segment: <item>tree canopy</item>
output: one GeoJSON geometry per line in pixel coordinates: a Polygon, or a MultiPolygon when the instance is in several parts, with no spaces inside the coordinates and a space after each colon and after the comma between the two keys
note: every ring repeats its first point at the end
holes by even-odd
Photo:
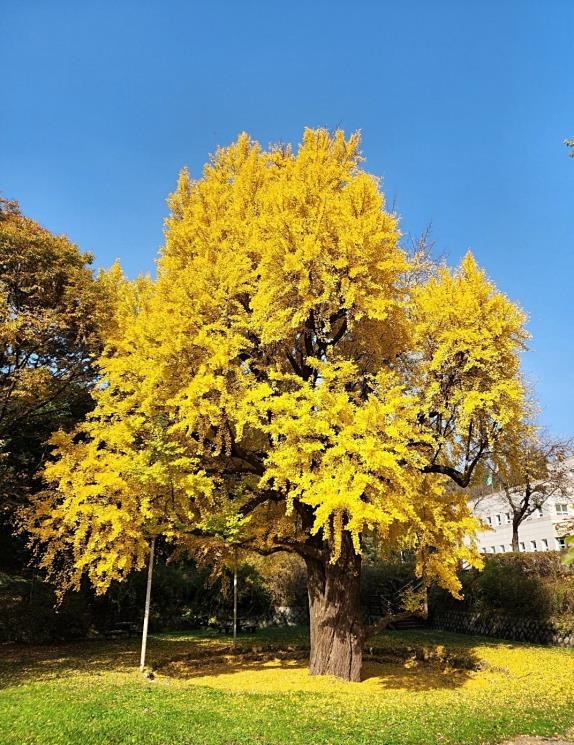
{"type": "Polygon", "coordinates": [[[46,456],[45,442],[56,429],[69,428],[82,419],[92,404],[89,389],[95,378],[93,360],[101,351],[99,327],[103,319],[102,286],[94,279],[90,266],[92,256],[83,253],[64,236],[57,236],[22,214],[17,203],[0,199],[0,506],[1,522],[12,514],[14,509],[37,485],[36,474],[46,456]]]}
{"type": "Polygon", "coordinates": [[[283,550],[299,553],[307,562],[311,611],[312,670],[357,679],[364,631],[355,593],[363,538],[373,536],[382,551],[409,549],[416,553],[418,574],[458,592],[458,561],[480,562],[471,540],[464,541],[477,527],[461,490],[448,489],[448,483],[467,486],[479,461],[494,451],[500,433],[520,418],[525,400],[518,358],[527,338],[524,313],[495,288],[469,252],[454,271],[422,254],[408,255],[401,247],[397,216],[387,211],[378,180],[360,168],[359,136],[307,129],[298,150],[282,145],[265,150],[243,133],[232,146],[217,151],[196,182],[184,170],[169,201],[170,211],[156,280],[126,281],[117,276],[114,321],[108,326],[95,409],[75,432],[56,436],[57,458],[45,468],[48,487],[25,518],[33,540],[43,548],[44,566],[60,571],[72,585],[86,572],[100,591],[146,561],[148,536],[160,533],[190,552],[223,551],[229,543],[265,554],[283,550]],[[353,652],[340,652],[351,636],[353,652]]]}

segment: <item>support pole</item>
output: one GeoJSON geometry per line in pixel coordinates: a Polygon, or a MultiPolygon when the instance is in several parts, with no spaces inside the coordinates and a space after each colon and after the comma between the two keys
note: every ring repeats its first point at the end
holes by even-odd
{"type": "Polygon", "coordinates": [[[143,624],[141,650],[140,663],[140,672],[144,672],[147,641],[150,606],[153,569],[155,542],[155,535],[151,540],[147,582],[144,618],[143,624]]]}
{"type": "Polygon", "coordinates": [[[234,547],[234,568],[233,591],[233,646],[235,647],[237,635],[237,608],[238,594],[237,571],[237,547],[234,547]]]}

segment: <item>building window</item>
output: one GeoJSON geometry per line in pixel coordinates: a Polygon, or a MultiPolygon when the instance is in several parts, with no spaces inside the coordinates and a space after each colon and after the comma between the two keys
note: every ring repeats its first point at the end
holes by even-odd
{"type": "Polygon", "coordinates": [[[510,524],[511,520],[511,514],[508,512],[506,512],[505,515],[505,520],[506,524],[510,524]]]}
{"type": "Polygon", "coordinates": [[[521,541],[519,544],[519,550],[520,552],[524,552],[526,551],[526,547],[524,542],[521,541]]]}
{"type": "Polygon", "coordinates": [[[491,546],[491,553],[496,553],[496,548],[493,544],[493,546],[491,546]]]}
{"type": "Polygon", "coordinates": [[[500,548],[500,552],[503,553],[505,552],[505,547],[502,543],[499,547],[500,548]]]}
{"type": "Polygon", "coordinates": [[[558,550],[561,550],[566,548],[565,538],[563,537],[558,537],[554,540],[556,541],[556,546],[558,550]]]}
{"type": "Polygon", "coordinates": [[[568,505],[565,503],[557,503],[555,504],[556,514],[559,515],[568,515],[568,505]]]}
{"type": "Polygon", "coordinates": [[[543,516],[543,511],[541,507],[538,507],[536,511],[536,515],[538,518],[542,518],[543,516]]]}
{"type": "Polygon", "coordinates": [[[498,525],[502,525],[502,519],[500,514],[497,514],[496,517],[496,524],[498,525]]]}
{"type": "Polygon", "coordinates": [[[490,515],[486,517],[486,519],[489,525],[492,525],[492,519],[490,515]]]}
{"type": "Polygon", "coordinates": [[[536,540],[532,540],[531,539],[530,544],[531,551],[536,551],[537,549],[537,545],[536,540]]]}
{"type": "Polygon", "coordinates": [[[541,540],[542,546],[542,550],[547,551],[548,551],[549,548],[547,539],[543,539],[541,540]]]}

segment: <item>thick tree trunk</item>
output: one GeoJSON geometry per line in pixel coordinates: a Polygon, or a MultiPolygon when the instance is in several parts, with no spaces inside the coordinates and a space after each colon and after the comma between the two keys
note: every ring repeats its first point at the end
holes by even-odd
{"type": "Polygon", "coordinates": [[[315,675],[333,675],[348,681],[360,681],[364,640],[364,632],[360,604],[360,587],[361,557],[355,554],[350,536],[344,532],[340,558],[333,564],[309,557],[305,558],[308,575],[308,587],[310,614],[310,674],[315,675]]]}
{"type": "Polygon", "coordinates": [[[519,552],[519,534],[518,532],[520,524],[520,521],[514,518],[512,522],[512,537],[511,546],[513,552],[519,552]]]}

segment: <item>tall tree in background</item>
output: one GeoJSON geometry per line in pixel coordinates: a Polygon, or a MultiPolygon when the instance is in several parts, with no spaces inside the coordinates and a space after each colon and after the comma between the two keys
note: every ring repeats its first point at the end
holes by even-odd
{"type": "Polygon", "coordinates": [[[104,311],[100,309],[101,292],[90,271],[91,256],[80,252],[66,237],[54,235],[20,212],[17,203],[0,199],[0,521],[5,532],[10,530],[10,521],[15,506],[21,504],[37,485],[36,474],[46,455],[45,441],[59,428],[70,428],[85,416],[92,403],[89,390],[94,380],[93,360],[101,350],[97,328],[104,311]]]}
{"type": "Polygon", "coordinates": [[[218,150],[196,183],[184,171],[172,196],[157,281],[117,282],[116,313],[99,363],[104,382],[96,391],[97,406],[75,433],[55,437],[58,458],[45,469],[49,487],[23,518],[47,568],[57,571],[63,584],[77,585],[85,572],[99,590],[145,564],[150,537],[159,533],[192,554],[209,551],[211,558],[238,548],[268,554],[283,551],[298,553],[306,562],[311,623],[311,672],[359,680],[364,642],[377,628],[365,626],[359,603],[362,544],[373,535],[382,552],[413,549],[419,575],[458,593],[457,564],[462,560],[478,565],[478,554],[464,539],[477,528],[462,490],[452,494],[448,482],[467,487],[478,464],[495,450],[498,436],[522,417],[524,393],[518,358],[525,342],[524,314],[493,286],[469,253],[455,272],[401,251],[396,217],[386,211],[378,180],[360,169],[359,137],[308,129],[298,150],[283,146],[264,151],[244,134],[230,148],[218,150]]]}
{"type": "Polygon", "coordinates": [[[500,490],[501,497],[509,507],[512,518],[512,551],[519,551],[519,528],[525,520],[543,507],[548,500],[556,497],[571,498],[573,483],[571,472],[573,451],[571,440],[557,438],[529,427],[525,426],[508,433],[500,441],[493,463],[493,488],[500,490]]]}

